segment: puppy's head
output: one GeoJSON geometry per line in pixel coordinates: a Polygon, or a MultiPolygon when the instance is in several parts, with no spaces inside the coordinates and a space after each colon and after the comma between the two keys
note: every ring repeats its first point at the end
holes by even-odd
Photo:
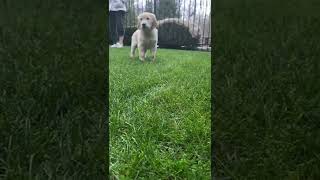
{"type": "Polygon", "coordinates": [[[154,14],[147,12],[145,12],[143,13],[138,16],[138,29],[145,30],[151,30],[157,27],[157,20],[155,15],[154,14]]]}

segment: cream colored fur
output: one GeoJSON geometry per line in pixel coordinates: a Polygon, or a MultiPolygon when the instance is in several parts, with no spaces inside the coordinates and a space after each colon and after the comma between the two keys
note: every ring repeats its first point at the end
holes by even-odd
{"type": "Polygon", "coordinates": [[[141,61],[145,61],[146,55],[147,50],[150,50],[152,54],[153,58],[152,60],[155,61],[157,48],[158,39],[157,20],[155,15],[151,13],[145,12],[138,16],[138,29],[133,33],[131,43],[131,55],[130,53],[131,58],[134,58],[136,48],[138,48],[139,52],[139,58],[141,61]]]}

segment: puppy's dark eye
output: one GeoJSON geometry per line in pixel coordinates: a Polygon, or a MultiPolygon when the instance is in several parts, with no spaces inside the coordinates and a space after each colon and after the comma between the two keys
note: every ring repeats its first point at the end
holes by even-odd
{"type": "Polygon", "coordinates": [[[140,21],[142,21],[142,18],[140,18],[140,21]]]}
{"type": "Polygon", "coordinates": [[[149,17],[147,17],[147,20],[149,20],[149,17]]]}

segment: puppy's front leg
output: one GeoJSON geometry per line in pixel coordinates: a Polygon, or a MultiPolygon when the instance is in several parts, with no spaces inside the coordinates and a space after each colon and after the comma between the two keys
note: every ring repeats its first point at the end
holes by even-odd
{"type": "Polygon", "coordinates": [[[139,55],[139,59],[143,62],[145,61],[145,57],[146,49],[142,47],[140,47],[139,50],[140,51],[139,55]]]}
{"type": "Polygon", "coordinates": [[[151,49],[153,58],[152,61],[155,62],[156,58],[156,56],[157,46],[156,46],[151,49]]]}
{"type": "Polygon", "coordinates": [[[131,47],[131,51],[130,55],[131,59],[133,59],[135,55],[136,45],[132,43],[131,47]]]}

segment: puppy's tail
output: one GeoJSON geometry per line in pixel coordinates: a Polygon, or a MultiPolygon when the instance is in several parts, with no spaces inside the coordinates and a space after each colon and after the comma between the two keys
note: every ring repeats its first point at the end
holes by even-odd
{"type": "Polygon", "coordinates": [[[184,27],[189,29],[190,35],[191,33],[192,37],[195,37],[200,36],[199,32],[202,32],[200,28],[196,25],[189,21],[189,22],[185,20],[177,18],[168,18],[164,19],[157,21],[157,28],[159,28],[164,25],[167,24],[175,24],[179,26],[184,26],[184,27]]]}

